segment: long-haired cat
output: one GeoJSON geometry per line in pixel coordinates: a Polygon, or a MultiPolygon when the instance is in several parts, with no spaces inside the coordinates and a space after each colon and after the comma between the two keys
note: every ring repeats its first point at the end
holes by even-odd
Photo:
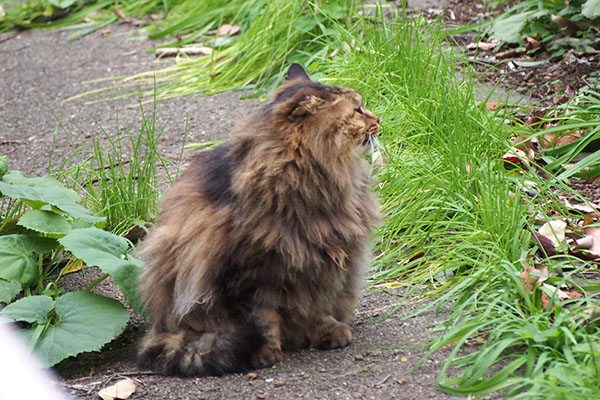
{"type": "Polygon", "coordinates": [[[285,82],[276,91],[268,104],[236,125],[234,138],[231,142],[199,153],[191,165],[164,197],[158,221],[141,246],[141,254],[147,263],[140,279],[140,291],[152,325],[139,350],[140,365],[168,374],[189,375],[213,375],[269,366],[283,359],[282,349],[310,346],[328,350],[346,346],[352,341],[349,323],[360,290],[363,272],[369,261],[369,236],[379,218],[377,201],[370,188],[369,168],[364,156],[378,131],[379,118],[365,108],[361,96],[351,89],[313,82],[299,64],[291,64],[285,82]]]}

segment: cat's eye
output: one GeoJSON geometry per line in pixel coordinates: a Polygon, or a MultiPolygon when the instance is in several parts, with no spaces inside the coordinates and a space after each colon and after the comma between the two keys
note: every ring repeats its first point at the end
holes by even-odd
{"type": "Polygon", "coordinates": [[[359,107],[354,110],[360,114],[364,114],[361,107],[359,107]]]}

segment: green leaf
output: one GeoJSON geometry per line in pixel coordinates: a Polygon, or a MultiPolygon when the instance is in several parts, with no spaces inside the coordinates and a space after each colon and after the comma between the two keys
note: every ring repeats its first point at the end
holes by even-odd
{"type": "Polygon", "coordinates": [[[137,280],[143,265],[141,261],[134,258],[126,258],[125,254],[128,248],[128,243],[125,239],[105,231],[93,227],[74,230],[59,241],[64,247],[90,266],[97,266],[104,272],[112,276],[116,285],[120,288],[128,303],[135,312],[141,315],[143,310],[137,290],[137,280]]]}
{"type": "MultiPolygon", "coordinates": [[[[124,330],[129,319],[129,315],[123,305],[116,300],[82,291],[65,294],[54,301],[48,296],[36,296],[24,298],[6,307],[2,312],[27,299],[26,307],[20,307],[19,314],[9,309],[10,314],[8,317],[14,319],[12,315],[17,314],[18,320],[24,320],[23,315],[38,317],[34,321],[41,325],[45,322],[48,314],[53,308],[56,314],[55,321],[47,327],[38,340],[35,348],[41,359],[49,365],[54,365],[67,357],[76,355],[82,352],[100,350],[102,346],[115,338],[124,330]],[[44,298],[43,304],[35,304],[30,298],[44,298]]],[[[35,325],[30,328],[24,329],[23,333],[30,341],[39,325],[35,325]]]]}
{"type": "Polygon", "coordinates": [[[20,292],[22,288],[19,282],[15,280],[6,280],[0,278],[0,303],[8,303],[20,292]]]}
{"type": "Polygon", "coordinates": [[[48,296],[39,295],[37,296],[29,296],[18,300],[6,306],[2,311],[2,315],[14,321],[21,321],[29,323],[45,324],[47,319],[48,313],[54,308],[54,300],[48,296]]]}
{"type": "Polygon", "coordinates": [[[5,174],[0,182],[0,192],[6,196],[14,198],[21,198],[34,208],[40,208],[45,204],[49,204],[74,217],[87,222],[96,223],[104,221],[106,218],[94,216],[89,210],[79,204],[81,200],[77,193],[65,187],[56,179],[48,175],[42,177],[26,178],[21,171],[10,171],[5,174]]]}
{"type": "Polygon", "coordinates": [[[600,16],[600,0],[589,0],[584,4],[583,4],[581,12],[586,17],[592,19],[600,16]]]}
{"type": "Polygon", "coordinates": [[[529,20],[542,16],[548,13],[547,9],[546,10],[531,11],[513,15],[509,17],[496,20],[493,24],[492,29],[492,36],[511,43],[518,43],[520,40],[520,33],[521,31],[529,20]]]}
{"type": "Polygon", "coordinates": [[[77,0],[48,0],[48,1],[50,4],[63,9],[68,7],[74,4],[77,0]]]}
{"type": "Polygon", "coordinates": [[[22,226],[29,229],[49,235],[59,236],[63,236],[67,234],[71,231],[71,226],[64,216],[51,211],[39,210],[29,210],[19,218],[18,225],[22,226]]]}
{"type": "Polygon", "coordinates": [[[7,156],[3,155],[4,156],[0,156],[0,179],[5,175],[8,170],[8,167],[7,156]]]}
{"type": "Polygon", "coordinates": [[[57,246],[57,242],[52,239],[16,234],[0,236],[0,278],[7,280],[14,280],[25,286],[30,286],[38,279],[38,269],[37,260],[35,253],[42,254],[51,250],[57,246]]]}

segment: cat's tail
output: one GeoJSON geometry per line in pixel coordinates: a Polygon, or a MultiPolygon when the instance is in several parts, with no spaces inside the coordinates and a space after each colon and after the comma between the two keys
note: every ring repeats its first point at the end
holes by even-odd
{"type": "Polygon", "coordinates": [[[169,375],[192,376],[217,375],[234,372],[241,372],[252,368],[252,355],[259,350],[264,342],[264,338],[256,327],[250,325],[246,325],[232,332],[209,332],[203,333],[188,331],[159,333],[149,332],[141,344],[138,355],[138,361],[141,368],[145,368],[169,375]]]}

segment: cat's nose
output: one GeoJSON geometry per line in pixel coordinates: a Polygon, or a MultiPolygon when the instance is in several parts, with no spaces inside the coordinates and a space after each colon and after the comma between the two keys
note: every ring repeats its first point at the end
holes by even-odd
{"type": "Polygon", "coordinates": [[[376,115],[370,111],[367,110],[366,114],[367,116],[368,117],[375,120],[379,125],[380,122],[380,118],[376,115]]]}

